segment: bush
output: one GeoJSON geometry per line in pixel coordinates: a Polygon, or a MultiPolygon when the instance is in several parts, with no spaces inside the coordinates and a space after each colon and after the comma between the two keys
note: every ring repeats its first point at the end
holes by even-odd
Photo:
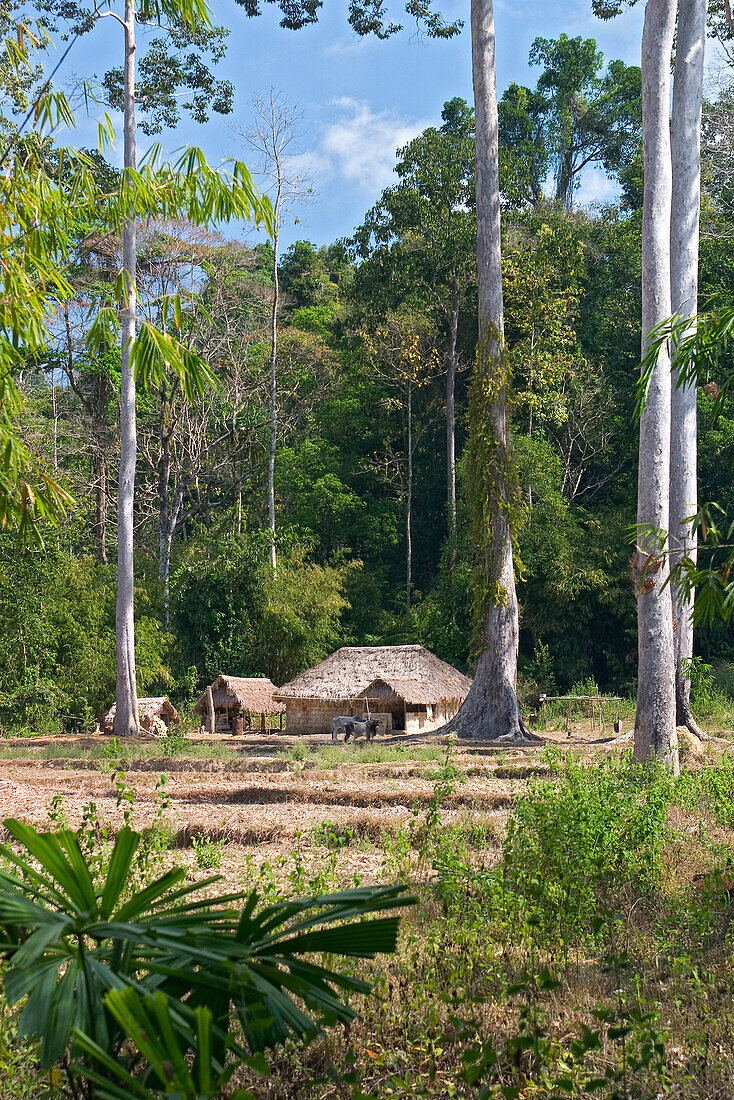
{"type": "Polygon", "coordinates": [[[668,833],[666,817],[672,794],[672,780],[664,773],[634,765],[628,755],[620,761],[609,758],[594,767],[549,754],[552,780],[538,782],[518,804],[508,826],[499,874],[506,902],[519,907],[523,914],[571,938],[592,929],[601,905],[611,904],[617,890],[629,887],[642,891],[654,889],[660,879],[662,849],[668,833]]]}
{"type": "Polygon", "coordinates": [[[175,756],[184,752],[189,743],[183,728],[180,726],[169,726],[165,735],[159,741],[163,756],[175,756]]]}
{"type": "Polygon", "coordinates": [[[342,998],[344,993],[369,992],[370,985],[346,973],[326,969],[307,960],[315,952],[366,958],[395,948],[399,917],[361,918],[406,904],[400,887],[358,889],[330,895],[277,902],[259,910],[257,893],[202,897],[218,877],[186,885],[184,868],[172,868],[127,898],[126,883],[142,837],[127,826],[120,831],[102,867],[85,856],[85,836],[67,830],[43,833],[10,818],[3,825],[23,851],[0,845],[0,852],[20,873],[0,872],[0,931],[5,959],[4,988],[9,1005],[23,1004],[18,1035],[41,1040],[39,1059],[43,1068],[62,1063],[73,1095],[82,1095],[81,1079],[102,1085],[102,1095],[171,1096],[169,1062],[180,1071],[184,1096],[217,1097],[233,1071],[232,1056],[241,1060],[293,1038],[304,1042],[314,1037],[325,1023],[350,1023],[357,1014],[342,998]],[[149,1067],[143,1078],[155,1086],[152,1092],[131,1076],[126,1049],[130,1040],[149,1067]],[[186,1066],[193,1054],[197,1088],[190,1092],[186,1066]],[[241,1031],[238,1039],[230,1031],[235,1019],[241,1031]],[[121,1093],[119,1079],[129,1090],[121,1093]]]}
{"type": "Polygon", "coordinates": [[[329,819],[325,819],[314,826],[311,832],[311,843],[316,846],[323,846],[334,850],[338,850],[348,846],[355,841],[355,830],[349,826],[340,824],[329,819]]]}
{"type": "Polygon", "coordinates": [[[192,844],[196,866],[198,870],[218,869],[222,866],[226,844],[224,839],[216,841],[209,837],[195,835],[192,840],[192,844]]]}
{"type": "Polygon", "coordinates": [[[673,789],[673,801],[682,808],[698,814],[709,814],[717,824],[734,826],[734,753],[725,751],[715,762],[706,762],[695,772],[684,771],[676,782],[673,789]]]}

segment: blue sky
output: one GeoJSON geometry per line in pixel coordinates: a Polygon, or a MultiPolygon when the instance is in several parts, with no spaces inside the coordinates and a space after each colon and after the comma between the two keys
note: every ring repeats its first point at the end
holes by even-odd
{"type": "MultiPolygon", "coordinates": [[[[295,32],[279,28],[276,5],[265,4],[262,17],[249,20],[233,0],[211,0],[214,20],[230,28],[228,55],[217,71],[235,85],[234,111],[229,120],[246,129],[252,121],[251,96],[266,96],[272,88],[300,113],[299,165],[307,170],[316,195],[307,206],[292,211],[282,227],[283,246],[303,237],[322,245],[350,233],[394,176],[395,150],[427,126],[438,123],[443,102],[457,95],[471,101],[471,67],[467,1],[443,0],[440,9],[448,19],[464,18],[467,24],[462,34],[447,42],[420,38],[410,26],[388,41],[356,38],[346,22],[344,2],[325,0],[318,24],[295,32]]],[[[606,59],[619,57],[629,64],[638,64],[643,7],[641,3],[611,22],[601,22],[592,15],[590,1],[496,0],[498,88],[501,92],[512,80],[534,84],[538,73],[527,66],[529,47],[536,36],[556,37],[562,32],[596,38],[606,59]]],[[[120,25],[108,18],[74,47],[57,81],[95,75],[101,80],[106,69],[121,62],[120,25]]],[[[214,165],[233,155],[253,164],[253,156],[223,117],[215,115],[205,127],[185,122],[175,131],[163,134],[160,140],[169,152],[189,142],[200,145],[214,165]]],[[[579,195],[582,204],[611,197],[610,185],[601,173],[589,173],[579,195]]],[[[81,118],[76,141],[87,145],[96,143],[96,124],[81,118]]],[[[232,225],[226,235],[257,239],[232,225]]],[[[119,160],[119,148],[110,158],[119,160]]]]}

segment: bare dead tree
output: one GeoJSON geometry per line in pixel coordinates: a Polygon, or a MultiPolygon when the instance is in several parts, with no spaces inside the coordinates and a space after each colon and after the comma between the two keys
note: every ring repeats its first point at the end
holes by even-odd
{"type": "Polygon", "coordinates": [[[273,284],[270,326],[269,377],[270,434],[268,459],[267,498],[268,517],[272,540],[271,549],[271,563],[274,573],[277,568],[276,537],[275,476],[278,433],[278,388],[277,367],[278,315],[280,296],[278,267],[279,261],[280,229],[287,211],[297,204],[305,202],[312,192],[294,160],[296,153],[295,145],[301,139],[297,126],[303,114],[288,104],[282,95],[271,88],[268,98],[253,97],[252,104],[256,118],[249,128],[232,127],[261,157],[259,173],[268,181],[274,212],[272,275],[273,284]]]}

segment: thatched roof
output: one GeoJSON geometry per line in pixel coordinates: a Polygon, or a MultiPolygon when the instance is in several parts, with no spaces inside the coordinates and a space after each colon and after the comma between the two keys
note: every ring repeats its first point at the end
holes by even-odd
{"type": "MultiPolygon", "coordinates": [[[[152,718],[157,717],[162,719],[167,726],[180,724],[180,716],[167,697],[147,697],[138,699],[138,704],[141,727],[147,729],[152,718]]],[[[104,730],[109,731],[113,730],[114,719],[116,712],[116,703],[114,703],[104,718],[104,730]]]]}
{"type": "Polygon", "coordinates": [[[343,647],[315,667],[301,674],[292,681],[276,691],[276,699],[303,699],[325,701],[346,701],[361,698],[379,699],[393,696],[411,704],[434,704],[444,701],[464,700],[472,683],[467,677],[420,645],[399,646],[343,647]]]}
{"type": "MultiPolygon", "coordinates": [[[[240,677],[220,675],[211,686],[213,701],[215,709],[236,707],[245,712],[253,714],[265,714],[282,713],[285,709],[283,705],[273,701],[273,695],[276,691],[276,686],[266,677],[240,677]]],[[[206,691],[193,708],[197,713],[205,715],[208,707],[206,691]]]]}

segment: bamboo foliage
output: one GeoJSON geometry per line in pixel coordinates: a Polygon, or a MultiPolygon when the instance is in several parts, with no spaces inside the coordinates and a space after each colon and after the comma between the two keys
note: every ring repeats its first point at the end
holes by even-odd
{"type": "MultiPolygon", "coordinates": [[[[123,171],[114,190],[105,190],[96,179],[94,161],[85,154],[66,147],[50,152],[48,137],[59,124],[74,126],[74,115],[64,94],[47,90],[36,102],[32,114],[36,129],[27,142],[5,145],[0,158],[0,298],[0,526],[16,530],[23,541],[39,540],[43,522],[56,522],[73,503],[70,494],[50,476],[21,440],[18,425],[23,403],[13,375],[50,343],[49,328],[63,303],[73,300],[74,292],[67,275],[89,230],[119,234],[128,219],[186,218],[208,226],[231,220],[248,220],[272,230],[273,216],[269,201],[260,196],[244,163],[232,161],[215,170],[197,148],[185,148],[173,163],[166,162],[155,145],[137,168],[123,171]]],[[[179,331],[163,333],[145,321],[130,352],[141,385],[155,385],[165,365],[174,372],[188,396],[198,392],[208,379],[206,368],[182,340],[179,331]]],[[[103,307],[95,316],[87,339],[91,350],[117,334],[120,325],[113,307],[103,307]]],[[[165,2],[146,6],[151,15],[165,16],[174,5],[180,17],[194,19],[207,13],[202,0],[184,0],[182,5],[165,2]]],[[[20,72],[29,68],[34,42],[19,34],[5,56],[20,72]]],[[[108,144],[113,134],[108,119],[100,129],[100,145],[108,144]]],[[[180,319],[180,302],[171,303],[172,312],[180,319]]],[[[120,294],[123,284],[121,275],[115,290],[120,294]]]]}

